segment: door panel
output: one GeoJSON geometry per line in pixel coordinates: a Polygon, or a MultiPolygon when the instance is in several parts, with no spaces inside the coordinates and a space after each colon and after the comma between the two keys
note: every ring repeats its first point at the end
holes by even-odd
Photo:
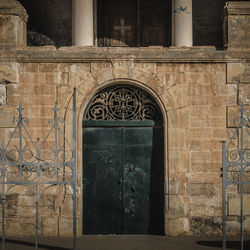
{"type": "Polygon", "coordinates": [[[150,173],[151,161],[153,128],[125,128],[125,160],[124,179],[125,187],[124,194],[125,224],[125,234],[148,234],[149,218],[149,193],[150,173]]]}
{"type": "Polygon", "coordinates": [[[164,223],[163,216],[163,141],[163,135],[162,128],[156,129],[152,127],[105,127],[103,128],[84,128],[83,137],[84,148],[83,155],[83,174],[84,178],[83,197],[83,233],[88,234],[143,234],[161,232],[164,223]]]}
{"type": "Polygon", "coordinates": [[[121,227],[120,223],[121,219],[121,185],[120,180],[122,175],[120,165],[121,167],[121,158],[119,157],[121,154],[121,129],[119,128],[93,128],[85,128],[84,131],[83,145],[84,149],[83,164],[83,224],[83,233],[90,234],[121,234],[121,227]]]}

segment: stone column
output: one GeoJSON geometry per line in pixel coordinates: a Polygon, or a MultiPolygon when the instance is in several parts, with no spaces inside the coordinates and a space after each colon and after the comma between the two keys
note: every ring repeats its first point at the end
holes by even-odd
{"type": "Polygon", "coordinates": [[[94,19],[93,0],[73,0],[72,12],[72,19],[73,35],[72,39],[73,45],[80,46],[93,46],[94,44],[94,19]]]}
{"type": "Polygon", "coordinates": [[[189,47],[193,46],[193,38],[192,17],[192,0],[172,0],[172,45],[175,46],[185,46],[189,47]]]}

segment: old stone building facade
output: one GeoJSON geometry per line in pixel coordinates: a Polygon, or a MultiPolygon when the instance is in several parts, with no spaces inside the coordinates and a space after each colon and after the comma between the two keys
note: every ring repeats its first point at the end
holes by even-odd
{"type": "MultiPolygon", "coordinates": [[[[71,106],[73,89],[76,88],[77,110],[77,231],[80,236],[86,230],[84,219],[84,194],[84,163],[89,153],[84,147],[88,129],[83,122],[94,98],[102,91],[122,87],[148,95],[160,111],[162,118],[162,133],[156,144],[162,139],[160,146],[161,155],[157,156],[163,167],[161,174],[162,178],[162,188],[157,191],[162,194],[163,205],[159,207],[163,214],[158,224],[164,228],[158,233],[175,236],[182,235],[208,235],[221,234],[221,224],[222,204],[221,200],[222,186],[221,169],[222,165],[221,150],[221,141],[229,139],[234,127],[233,119],[237,116],[239,105],[244,104],[249,108],[250,88],[250,3],[246,1],[238,2],[229,2],[224,9],[224,49],[218,49],[212,46],[192,46],[192,20],[188,15],[181,20],[172,23],[189,25],[189,37],[178,37],[172,40],[176,46],[159,46],[142,46],[124,46],[134,40],[132,35],[126,40],[121,36],[119,40],[106,41],[100,46],[94,44],[95,34],[91,34],[93,41],[75,37],[77,46],[68,46],[57,48],[53,46],[27,47],[26,35],[28,15],[20,3],[14,0],[1,0],[0,5],[0,138],[7,141],[14,128],[13,117],[17,115],[16,107],[21,103],[24,109],[23,113],[29,120],[29,130],[34,141],[39,137],[44,138],[48,132],[47,120],[53,116],[53,105],[58,102],[60,116],[66,120],[65,130],[70,139],[72,128],[71,119],[72,111],[71,106]],[[178,44],[181,40],[185,44],[178,44]]],[[[39,234],[47,236],[67,236],[72,234],[72,198],[64,187],[50,188],[41,196],[39,218],[39,234]]],[[[25,187],[20,186],[12,190],[7,196],[7,212],[6,229],[8,235],[32,235],[35,231],[34,212],[35,214],[34,198],[25,187]]],[[[235,186],[228,195],[228,232],[237,233],[239,229],[237,217],[239,213],[239,190],[235,186]]],[[[245,212],[245,231],[250,233],[250,196],[246,190],[244,197],[246,201],[245,212]]],[[[192,3],[192,1],[181,1],[177,7],[192,3]]],[[[80,28],[75,25],[79,36],[88,37],[79,31],[80,28]]],[[[112,193],[115,189],[111,185],[108,193],[112,193]]],[[[177,33],[177,27],[171,27],[177,33]]],[[[132,108],[138,104],[134,101],[132,108]]],[[[97,161],[98,153],[93,160],[97,161]]],[[[183,14],[172,11],[177,15],[183,14]]],[[[118,105],[114,100],[113,105],[118,105]]],[[[103,177],[103,182],[108,181],[103,177]]],[[[128,126],[123,124],[121,128],[128,126]]]]}

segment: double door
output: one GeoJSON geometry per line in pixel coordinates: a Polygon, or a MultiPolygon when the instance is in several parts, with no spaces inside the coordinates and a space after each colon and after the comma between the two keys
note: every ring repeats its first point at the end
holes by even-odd
{"type": "Polygon", "coordinates": [[[94,126],[84,127],[83,132],[83,234],[90,234],[163,234],[163,209],[163,195],[163,129],[154,127],[144,123],[134,125],[128,122],[112,123],[113,126],[94,126]]]}

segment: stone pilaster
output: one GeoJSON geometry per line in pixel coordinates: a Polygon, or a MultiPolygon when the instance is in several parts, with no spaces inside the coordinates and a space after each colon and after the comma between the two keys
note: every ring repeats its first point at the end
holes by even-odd
{"type": "Polygon", "coordinates": [[[26,12],[22,5],[17,1],[15,0],[1,0],[0,3],[0,46],[3,48],[19,47],[26,46],[27,42],[27,34],[26,25],[28,17],[26,12]]]}
{"type": "Polygon", "coordinates": [[[224,24],[224,41],[225,47],[228,47],[228,49],[250,49],[250,2],[244,1],[240,2],[228,2],[225,7],[224,24]]]}

